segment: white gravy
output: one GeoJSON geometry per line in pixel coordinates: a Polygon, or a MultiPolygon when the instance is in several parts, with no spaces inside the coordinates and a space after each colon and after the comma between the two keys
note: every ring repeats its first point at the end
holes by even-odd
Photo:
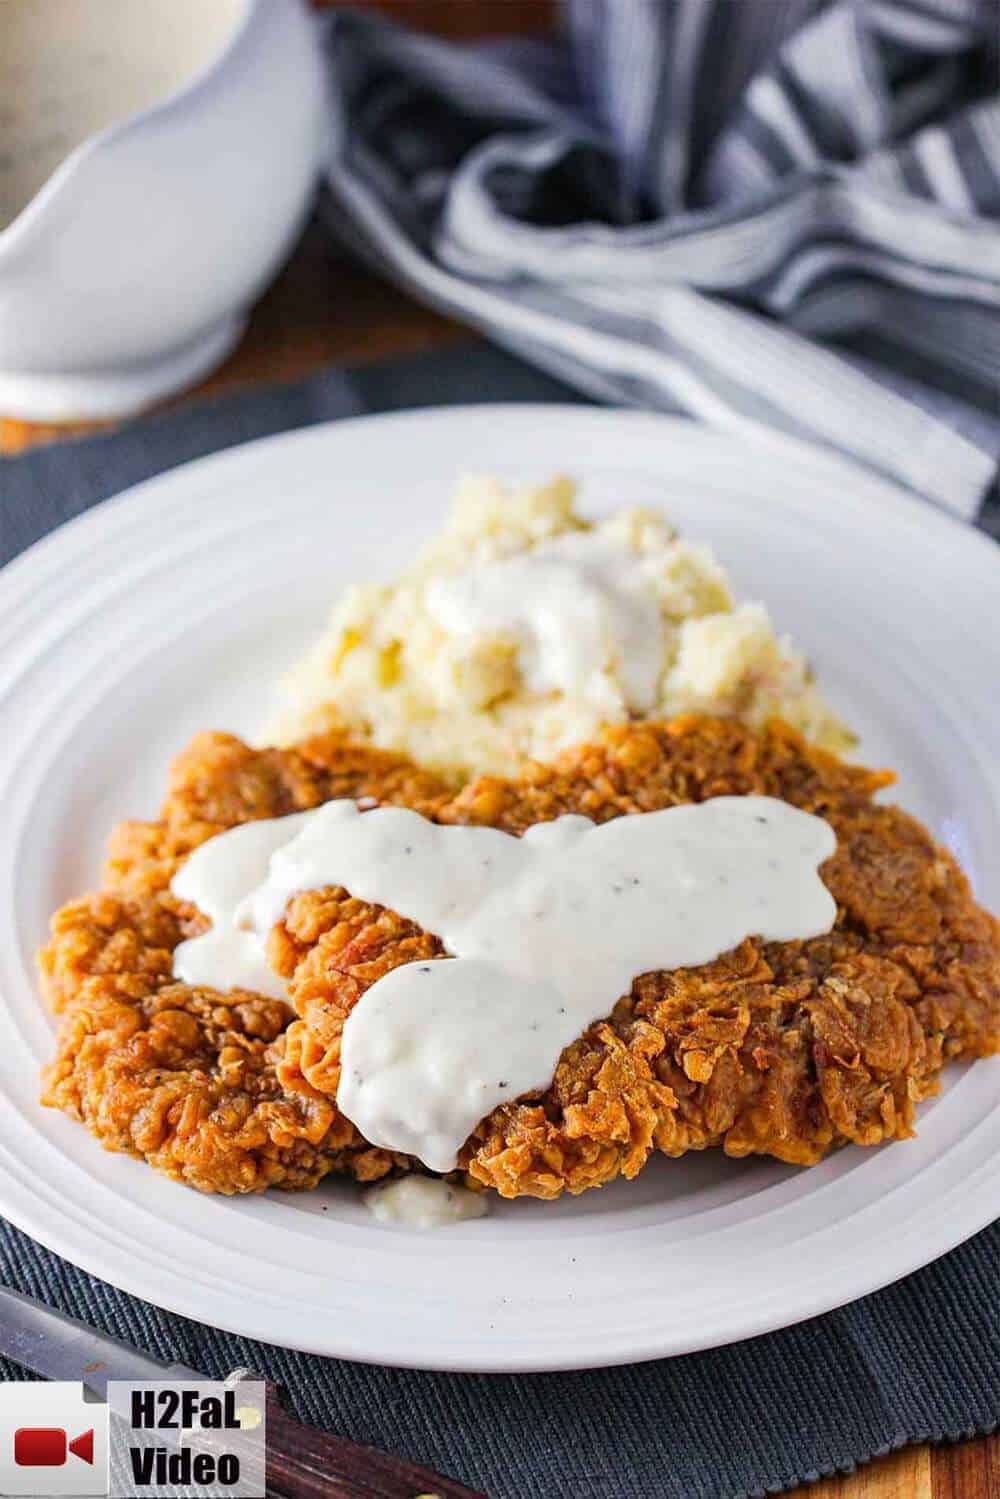
{"type": "Polygon", "coordinates": [[[595,825],[579,815],[536,824],[520,839],[491,828],[439,826],[404,808],[382,808],[362,814],[353,801],[337,801],[285,821],[291,836],[273,849],[266,880],[256,879],[271,833],[234,829],[196,850],[171,887],[209,914],[220,912],[219,927],[179,947],[174,972],[182,979],[223,989],[232,986],[234,957],[245,982],[271,928],[295,891],[341,885],[357,898],[391,908],[438,936],[452,957],[398,967],[369,987],[344,1025],[337,1104],[372,1144],[416,1156],[433,1171],[449,1172],[474,1126],[498,1105],[549,1085],[561,1051],[610,1008],[642,972],[703,965],[754,934],[773,940],[805,939],[831,929],[837,909],[817,870],[835,849],[835,835],[828,823],[774,798],[729,796],[595,825]],[[246,833],[249,852],[238,842],[230,860],[228,844],[246,833]]]}
{"type": "Polygon", "coordinates": [[[212,927],[202,935],[179,944],[173,955],[173,974],[187,985],[226,989],[241,988],[273,998],[286,998],[285,986],[266,961],[261,936],[236,924],[237,911],[243,898],[267,879],[272,855],[302,829],[310,813],[299,813],[276,819],[258,820],[240,825],[199,845],[177,872],[171,883],[172,894],[194,905],[212,921],[212,927]]]}
{"type": "Polygon", "coordinates": [[[530,692],[560,691],[571,696],[587,696],[588,683],[599,673],[612,668],[624,687],[627,706],[641,713],[653,707],[664,662],[663,629],[646,559],[609,539],[584,532],[560,536],[520,556],[474,565],[456,575],[435,580],[426,591],[427,608],[446,631],[457,636],[498,635],[517,642],[522,680],[530,692]]]}
{"type": "Polygon", "coordinates": [[[421,1229],[430,1229],[485,1216],[488,1210],[486,1195],[440,1179],[411,1174],[394,1181],[377,1185],[363,1193],[364,1204],[379,1221],[421,1229]]]}
{"type": "Polygon", "coordinates": [[[101,0],[0,0],[0,232],[23,210],[69,153],[92,135],[172,95],[217,56],[246,8],[244,0],[101,0]]]}

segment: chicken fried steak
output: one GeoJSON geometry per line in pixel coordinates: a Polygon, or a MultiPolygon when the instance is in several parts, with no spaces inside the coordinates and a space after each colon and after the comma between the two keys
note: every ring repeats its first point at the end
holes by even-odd
{"type": "Polygon", "coordinates": [[[348,1171],[361,1180],[376,1179],[394,1164],[384,1153],[371,1151],[332,1103],[302,1080],[279,1083],[271,1050],[293,1016],[285,1003],[238,991],[224,994],[176,983],[171,971],[173,948],[208,925],[203,916],[168,893],[173,873],[195,847],[227,828],[255,818],[282,816],[341,796],[403,802],[431,815],[448,794],[437,780],[394,755],[352,746],[331,735],[289,751],[253,750],[229,735],[201,734],[174,763],[160,821],[122,824],[112,836],[102,892],[68,904],[53,918],[50,941],[39,957],[44,990],[61,1019],[56,1059],[45,1071],[43,1101],[82,1121],[107,1148],[141,1156],[176,1179],[206,1191],[242,1194],[275,1185],[308,1189],[331,1171],[348,1171]]]}
{"type": "Polygon", "coordinates": [[[168,894],[169,879],[191,849],[225,827],[351,795],[406,805],[442,822],[489,825],[513,833],[571,811],[600,821],[722,795],[775,796],[831,822],[838,848],[821,872],[839,910],[833,931],[803,942],[769,943],[752,938],[706,966],[643,975],[562,1055],[549,1089],[496,1108],[476,1129],[459,1157],[469,1180],[507,1195],[550,1197],[637,1173],[653,1149],[672,1156],[717,1144],[736,1157],[758,1152],[807,1166],[841,1143],[873,1144],[910,1135],[916,1103],[932,1092],[945,1060],[983,1056],[1000,1048],[1000,935],[996,921],[976,906],[955,861],[909,816],[871,798],[892,776],[844,764],[778,724],[759,734],[728,720],[684,719],[609,729],[599,743],[566,753],[552,766],[530,766],[517,780],[478,779],[453,796],[433,778],[392,757],[321,735],[289,751],[253,751],[227,736],[201,735],[177,763],[160,823],[126,825],[113,839],[104,893],[59,912],[41,962],[46,988],[63,1017],[58,1058],[48,1073],[45,1100],[80,1118],[108,1146],[138,1154],[192,1186],[227,1192],[310,1186],[331,1170],[369,1180],[414,1163],[369,1146],[336,1108],[342,1026],[355,1003],[376,980],[403,963],[447,957],[438,939],[392,911],[365,904],[339,888],[294,895],[269,940],[269,959],[286,980],[296,1020],[279,1001],[189,988],[171,977],[175,943],[204,929],[205,917],[168,894]]]}

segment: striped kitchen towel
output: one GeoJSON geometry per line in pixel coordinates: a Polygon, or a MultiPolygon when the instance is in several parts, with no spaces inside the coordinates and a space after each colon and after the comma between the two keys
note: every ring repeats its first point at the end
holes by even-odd
{"type": "Polygon", "coordinates": [[[405,31],[373,15],[338,11],[324,21],[335,107],[323,192],[324,217],[340,240],[422,299],[448,311],[593,396],[688,413],[733,428],[774,427],[827,444],[965,517],[975,516],[1000,464],[1000,116],[997,0],[568,0],[552,41],[514,40],[463,47],[405,31]]]}

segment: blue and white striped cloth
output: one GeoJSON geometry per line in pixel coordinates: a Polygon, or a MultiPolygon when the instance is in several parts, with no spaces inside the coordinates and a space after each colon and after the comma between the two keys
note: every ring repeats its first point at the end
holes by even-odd
{"type": "Polygon", "coordinates": [[[370,14],[337,11],[326,23],[335,112],[323,194],[326,221],[341,240],[416,295],[474,325],[527,358],[599,398],[685,412],[731,428],[776,427],[838,449],[966,518],[975,515],[1000,463],[1000,117],[997,0],[569,0],[552,42],[516,40],[462,47],[404,31],[370,14]]]}

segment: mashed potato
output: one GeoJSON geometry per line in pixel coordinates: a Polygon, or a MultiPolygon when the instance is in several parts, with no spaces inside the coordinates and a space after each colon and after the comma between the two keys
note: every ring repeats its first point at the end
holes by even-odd
{"type": "Polygon", "coordinates": [[[807,663],[788,638],[776,636],[762,603],[734,605],[725,571],[707,548],[680,541],[660,515],[630,508],[592,525],[576,514],[573,482],[561,477],[541,487],[509,489],[494,479],[469,479],[459,486],[446,530],[423,549],[409,569],[390,585],[355,584],[336,604],[326,631],[282,684],[280,705],[266,736],[270,742],[289,743],[321,728],[344,725],[356,736],[447,772],[509,774],[527,759],[549,759],[560,749],[592,737],[600,725],[638,717],[661,718],[689,712],[738,717],[754,726],[778,715],[820,746],[841,751],[853,740],[816,691],[807,663]]]}

